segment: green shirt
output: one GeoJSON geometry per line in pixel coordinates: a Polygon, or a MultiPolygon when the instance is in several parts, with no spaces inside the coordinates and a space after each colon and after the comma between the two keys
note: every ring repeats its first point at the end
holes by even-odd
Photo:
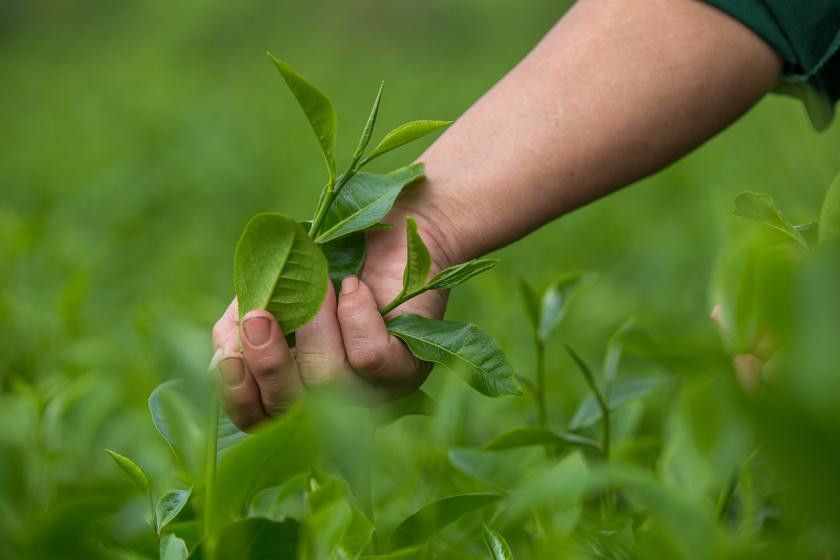
{"type": "Polygon", "coordinates": [[[776,50],[785,61],[783,82],[777,90],[782,93],[794,95],[804,101],[809,116],[815,128],[822,131],[833,119],[834,105],[840,97],[840,0],[707,0],[708,3],[729,14],[750,28],[776,50]]]}

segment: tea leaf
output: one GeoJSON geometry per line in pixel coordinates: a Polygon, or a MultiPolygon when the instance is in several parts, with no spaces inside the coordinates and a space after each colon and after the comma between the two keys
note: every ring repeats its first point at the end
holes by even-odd
{"type": "Polygon", "coordinates": [[[279,484],[310,466],[316,454],[316,439],[309,420],[298,407],[286,413],[283,417],[263,424],[251,435],[229,449],[221,457],[212,494],[212,501],[207,505],[206,520],[209,532],[213,532],[242,513],[249,499],[262,489],[279,484]]]}
{"type": "Polygon", "coordinates": [[[557,433],[548,428],[540,426],[526,426],[512,429],[500,434],[482,447],[486,450],[491,451],[542,445],[552,445],[585,447],[601,451],[600,443],[592,439],[572,433],[557,433]]]}
{"type": "Polygon", "coordinates": [[[436,408],[436,402],[422,390],[418,390],[408,395],[386,403],[378,407],[370,409],[371,415],[374,425],[381,427],[392,423],[405,416],[412,415],[416,415],[429,416],[433,415],[436,408]]]}
{"type": "Polygon", "coordinates": [[[372,107],[361,136],[359,143],[353,157],[355,161],[361,157],[369,142],[375,123],[377,117],[381,99],[384,82],[381,82],[372,107]]]}
{"type": "Polygon", "coordinates": [[[189,500],[191,494],[191,490],[174,490],[169,492],[160,498],[156,507],[156,512],[157,532],[160,533],[162,529],[175,519],[189,500]]]}
{"type": "Polygon", "coordinates": [[[133,461],[127,457],[110,450],[106,449],[106,451],[119,467],[127,474],[131,481],[140,493],[146,495],[150,495],[150,487],[148,479],[142,468],[133,461]]]}
{"type": "Polygon", "coordinates": [[[237,244],[234,260],[234,283],[241,317],[253,309],[268,309],[277,319],[284,334],[291,333],[314,317],[326,296],[328,276],[326,259],[319,247],[313,243],[303,228],[295,221],[281,214],[265,213],[254,216],[247,224],[237,244]]]}
{"type": "Polygon", "coordinates": [[[501,534],[493,530],[486,525],[482,525],[482,533],[484,542],[490,555],[491,560],[513,560],[513,555],[507,543],[501,534]]]}
{"type": "MultiPolygon", "coordinates": [[[[668,384],[669,378],[628,378],[616,381],[613,385],[608,398],[609,408],[612,412],[623,405],[636,400],[642,399],[655,390],[668,384]]],[[[568,427],[569,430],[579,430],[593,425],[601,419],[602,412],[594,395],[590,394],[579,405],[568,427]]]]}
{"type": "Polygon", "coordinates": [[[219,414],[217,436],[217,461],[227,450],[231,448],[240,441],[248,437],[248,434],[238,429],[224,412],[220,410],[219,414]]]}
{"type": "Polygon", "coordinates": [[[569,304],[586,276],[579,272],[573,272],[562,276],[550,284],[543,294],[540,304],[540,314],[538,334],[543,341],[547,340],[551,333],[563,319],[568,309],[569,304]]]}
{"type": "Polygon", "coordinates": [[[396,170],[386,175],[379,175],[367,173],[356,173],[338,194],[334,203],[327,213],[321,232],[315,240],[319,245],[352,233],[364,230],[378,224],[391,208],[395,200],[404,187],[424,177],[423,164],[414,164],[396,170]]]}
{"type": "Polygon", "coordinates": [[[416,222],[413,218],[407,217],[406,222],[407,244],[407,259],[403,279],[403,293],[409,293],[423,288],[426,284],[429,274],[431,265],[431,258],[428,249],[419,234],[416,222]]]}
{"type": "Polygon", "coordinates": [[[440,530],[456,521],[464,515],[482,508],[499,500],[500,496],[488,493],[474,493],[450,496],[427,505],[422,508],[404,520],[391,534],[390,541],[393,548],[402,548],[422,543],[427,540],[440,530]]]}
{"type": "Polygon", "coordinates": [[[366,248],[364,231],[359,231],[323,244],[321,248],[327,260],[329,272],[329,278],[333,281],[339,281],[348,276],[358,274],[364,262],[366,248]]]}
{"type": "Polygon", "coordinates": [[[500,261],[497,259],[473,259],[473,260],[446,268],[433,277],[428,284],[428,289],[450,289],[465,282],[469,279],[492,268],[500,261]]]}
{"type": "Polygon", "coordinates": [[[280,72],[287,85],[303,110],[317,138],[322,150],[328,171],[330,186],[334,183],[335,173],[336,113],[328,97],[315,86],[304,78],[293,68],[284,62],[274,57],[271,53],[267,53],[270,58],[280,72]]]}
{"type": "Polygon", "coordinates": [[[526,280],[520,278],[519,283],[519,289],[526,315],[532,327],[535,336],[539,336],[539,329],[541,312],[540,309],[541,305],[539,296],[526,280]]]}
{"type": "Polygon", "coordinates": [[[840,235],[840,175],[839,173],[830,186],[824,199],[821,211],[819,223],[819,241],[824,242],[836,236],[840,235]]]}
{"type": "Polygon", "coordinates": [[[452,121],[422,120],[406,123],[398,127],[387,133],[377,146],[367,155],[363,161],[363,165],[368,162],[390,151],[422,137],[442,129],[450,125],[452,121]]]}
{"type": "Polygon", "coordinates": [[[201,472],[205,444],[200,414],[191,403],[175,389],[179,384],[175,381],[170,381],[162,384],[152,391],[148,399],[148,405],[156,430],[166,442],[172,452],[183,464],[193,478],[199,477],[201,472]]]}
{"type": "Polygon", "coordinates": [[[189,555],[187,547],[184,541],[173,534],[167,534],[160,540],[160,560],[186,560],[189,555]]]}
{"type": "Polygon", "coordinates": [[[735,200],[735,214],[758,222],[783,233],[807,248],[807,243],[803,237],[778,209],[772,196],[766,193],[745,192],[738,195],[735,200]]]}
{"type": "Polygon", "coordinates": [[[444,365],[462,376],[474,389],[487,396],[495,397],[503,395],[522,395],[516,383],[513,370],[502,351],[491,337],[474,325],[449,321],[431,319],[411,314],[403,314],[387,322],[389,332],[404,341],[414,355],[420,359],[444,365]]]}
{"type": "MultiPolygon", "coordinates": [[[[217,539],[218,545],[214,557],[220,559],[258,560],[297,558],[299,535],[299,523],[291,519],[277,522],[262,518],[250,518],[226,526],[220,532],[217,539]]],[[[207,555],[202,554],[199,558],[207,555]]]]}

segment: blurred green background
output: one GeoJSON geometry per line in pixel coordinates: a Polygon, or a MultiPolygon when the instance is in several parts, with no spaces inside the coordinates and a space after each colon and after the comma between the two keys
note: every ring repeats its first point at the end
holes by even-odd
{"type": "MultiPolygon", "coordinates": [[[[232,251],[247,218],[259,211],[280,211],[302,219],[309,217],[324,177],[318,149],[307,123],[264,53],[269,50],[293,65],[331,96],[339,114],[339,158],[348,158],[380,79],[386,81],[379,132],[413,118],[454,119],[521,59],[562,14],[569,2],[484,0],[249,2],[4,1],[0,1],[0,408],[0,482],[3,486],[0,519],[11,536],[0,549],[26,537],[46,517],[74,516],[60,508],[79,496],[115,500],[129,490],[101,449],[109,446],[144,458],[149,470],[165,478],[168,462],[148,420],[146,396],[166,379],[203,376],[209,356],[209,328],[232,297],[232,251]]],[[[798,101],[771,95],[734,126],[668,170],[556,221],[499,254],[502,264],[455,293],[447,316],[480,324],[500,342],[518,371],[528,374],[533,368],[533,352],[516,292],[517,278],[526,273],[538,286],[569,270],[597,270],[601,277],[573,309],[560,334],[587,355],[598,356],[609,333],[631,315],[649,332],[720,352],[717,335],[709,320],[709,281],[720,247],[751,225],[732,216],[733,198],[742,190],[770,192],[795,223],[815,221],[825,190],[840,167],[840,124],[821,134],[813,132],[798,101]]],[[[462,395],[470,405],[455,414],[470,415],[466,433],[446,436],[456,442],[534,419],[529,403],[462,395]]],[[[549,377],[552,423],[565,425],[586,389],[557,344],[547,359],[561,373],[549,377]]],[[[423,149],[417,145],[377,162],[380,171],[408,161],[423,149]]],[[[406,458],[407,468],[422,480],[425,467],[406,458]]],[[[437,371],[429,386],[446,386],[446,372],[437,371]]]]}

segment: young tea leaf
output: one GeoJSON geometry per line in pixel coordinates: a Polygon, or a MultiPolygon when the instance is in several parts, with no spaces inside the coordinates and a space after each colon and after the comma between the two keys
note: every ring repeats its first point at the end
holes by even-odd
{"type": "Polygon", "coordinates": [[[335,177],[336,114],[332,104],[325,94],[304,78],[293,68],[284,62],[267,53],[270,58],[277,68],[303,110],[317,138],[322,150],[328,170],[329,184],[333,184],[335,177]]]}
{"type": "Polygon", "coordinates": [[[320,245],[358,231],[362,231],[378,224],[391,208],[395,200],[404,187],[424,177],[423,164],[414,164],[396,170],[386,175],[379,175],[367,173],[358,173],[353,176],[339,193],[334,203],[327,213],[321,232],[314,241],[320,245]]]}
{"type": "Polygon", "coordinates": [[[540,338],[545,341],[564,318],[570,302],[585,279],[585,275],[579,272],[573,272],[562,276],[550,284],[542,296],[540,306],[540,317],[538,333],[540,338]]]}
{"type": "Polygon", "coordinates": [[[592,439],[571,433],[558,433],[548,428],[540,426],[528,426],[512,429],[500,434],[484,445],[483,449],[490,451],[502,450],[540,445],[554,445],[590,448],[601,451],[600,443],[592,439]]]}
{"type": "Polygon", "coordinates": [[[140,493],[146,495],[150,495],[150,487],[148,479],[142,468],[133,461],[127,457],[110,450],[105,450],[119,467],[127,474],[131,481],[140,493]]]}
{"type": "Polygon", "coordinates": [[[191,489],[189,490],[174,490],[169,492],[160,498],[156,506],[156,512],[157,532],[160,533],[162,529],[175,519],[187,503],[191,494],[191,489]]]}
{"type": "Polygon", "coordinates": [[[404,124],[390,131],[370,153],[364,158],[364,164],[388,152],[422,137],[442,129],[450,125],[452,121],[419,120],[404,124]]]}
{"type": "Polygon", "coordinates": [[[482,525],[482,530],[483,540],[492,560],[513,560],[513,555],[507,543],[501,534],[493,530],[486,525],[482,525]]]}
{"type": "Polygon", "coordinates": [[[449,267],[441,271],[430,280],[428,284],[428,289],[451,289],[465,282],[471,278],[492,268],[500,261],[497,259],[474,259],[467,262],[449,267]]]}
{"type": "Polygon", "coordinates": [[[821,211],[819,223],[819,242],[824,242],[836,236],[840,235],[840,175],[839,173],[830,186],[824,199],[821,211]]]}
{"type": "Polygon", "coordinates": [[[466,514],[482,508],[499,500],[500,496],[488,493],[476,493],[450,496],[425,506],[404,520],[391,534],[390,541],[393,548],[402,548],[422,543],[427,540],[440,530],[453,523],[466,514]]]}
{"type": "Polygon", "coordinates": [[[540,297],[537,293],[525,279],[519,279],[519,289],[526,315],[532,327],[535,336],[539,337],[539,331],[541,311],[540,297]]]}
{"type": "Polygon", "coordinates": [[[502,351],[491,337],[474,325],[449,321],[431,319],[411,314],[403,314],[387,322],[389,332],[404,341],[412,353],[421,360],[442,364],[458,373],[475,389],[486,396],[522,395],[515,381],[513,369],[502,351]]]}
{"type": "MultiPolygon", "coordinates": [[[[608,398],[609,408],[612,412],[625,404],[644,398],[655,390],[665,386],[670,381],[666,378],[627,378],[618,380],[613,384],[608,398]]],[[[590,394],[581,402],[573,416],[568,427],[569,430],[579,430],[594,425],[602,418],[602,412],[594,395],[590,394]]]]}
{"type": "Polygon", "coordinates": [[[353,157],[355,161],[361,157],[369,142],[375,123],[377,117],[381,99],[384,82],[381,82],[367,121],[364,128],[358,145],[353,157]]]}
{"type": "Polygon", "coordinates": [[[185,541],[173,534],[167,534],[160,540],[160,560],[187,560],[189,554],[185,541]]]}
{"type": "Polygon", "coordinates": [[[807,248],[808,244],[802,236],[778,209],[772,196],[766,193],[744,192],[735,197],[735,214],[755,221],[781,232],[807,248]]]}
{"type": "Polygon", "coordinates": [[[203,456],[205,447],[204,432],[201,426],[201,416],[192,404],[180,393],[176,389],[178,382],[171,381],[159,385],[149,396],[148,405],[155,428],[168,445],[173,454],[179,459],[193,478],[199,477],[203,463],[203,456]]]}
{"type": "Polygon", "coordinates": [[[310,320],[317,313],[326,294],[328,277],[327,262],[321,250],[309,237],[301,225],[284,215],[271,213],[255,215],[245,227],[236,248],[234,260],[234,283],[241,317],[253,309],[267,309],[275,315],[284,334],[289,334],[310,320]]]}
{"type": "Polygon", "coordinates": [[[431,258],[428,249],[419,234],[416,221],[411,217],[407,217],[406,222],[407,246],[407,259],[403,279],[403,293],[409,293],[421,289],[425,286],[429,275],[431,264],[431,258]]]}

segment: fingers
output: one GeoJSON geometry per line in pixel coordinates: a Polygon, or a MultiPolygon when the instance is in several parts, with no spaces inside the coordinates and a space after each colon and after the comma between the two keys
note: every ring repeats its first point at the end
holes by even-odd
{"type": "Polygon", "coordinates": [[[366,284],[354,276],[344,278],[338,303],[337,314],[348,362],[353,368],[368,380],[379,384],[392,386],[398,393],[406,393],[419,387],[425,377],[424,367],[397,338],[388,333],[385,323],[378,310],[374,296],[366,284]]]}
{"type": "Polygon", "coordinates": [[[302,388],[297,366],[278,324],[270,312],[263,310],[255,310],[245,314],[238,335],[247,368],[258,386],[261,406],[269,416],[279,415],[292,405],[302,388]]]}
{"type": "Polygon", "coordinates": [[[330,281],[324,304],[314,319],[299,329],[296,334],[297,362],[301,380],[306,388],[313,389],[348,380],[350,372],[346,358],[342,334],[336,314],[337,303],[333,286],[330,281]]]}
{"type": "Polygon", "coordinates": [[[253,426],[267,417],[262,405],[259,388],[245,366],[242,355],[239,351],[237,339],[239,325],[237,320],[238,312],[235,299],[213,328],[212,335],[215,352],[210,368],[216,379],[221,404],[233,423],[241,429],[245,430],[253,426]]]}

